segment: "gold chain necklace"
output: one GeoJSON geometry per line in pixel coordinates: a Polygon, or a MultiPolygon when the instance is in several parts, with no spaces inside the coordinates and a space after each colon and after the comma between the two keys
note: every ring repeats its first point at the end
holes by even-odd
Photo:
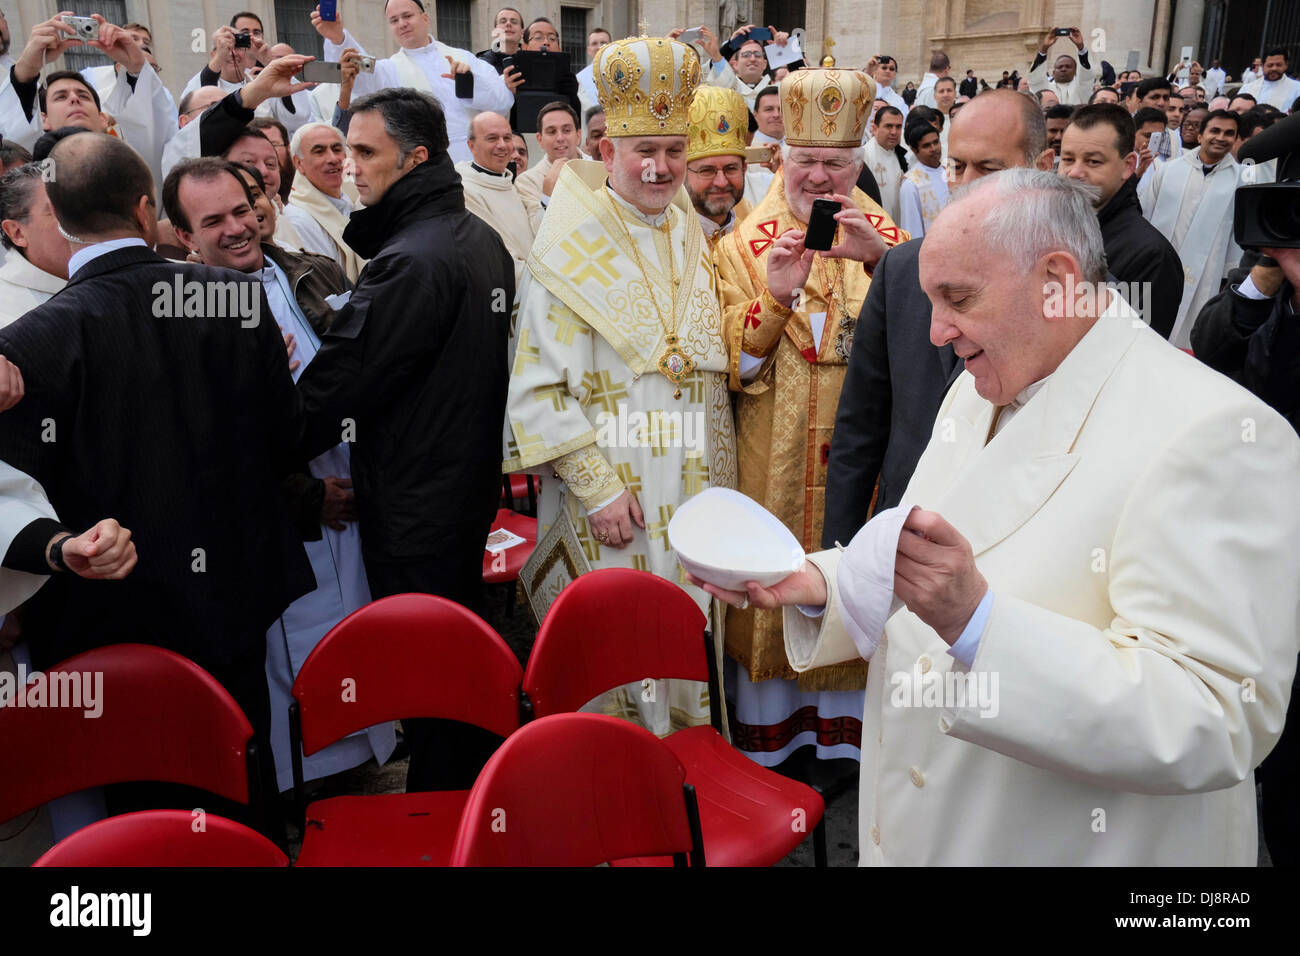
{"type": "MultiPolygon", "coordinates": [[[[632,237],[622,213],[614,199],[607,191],[607,197],[626,238],[636,262],[646,284],[647,292],[665,335],[666,350],[658,361],[658,369],[675,387],[674,398],[680,399],[682,395],[682,384],[695,368],[695,363],[678,345],[677,327],[670,327],[659,307],[648,272],[640,256],[637,244],[632,237]]],[[[671,213],[666,213],[667,218],[664,227],[656,227],[665,233],[667,239],[671,285],[670,303],[674,303],[677,297],[680,281],[676,273],[671,234],[671,213]]]]}

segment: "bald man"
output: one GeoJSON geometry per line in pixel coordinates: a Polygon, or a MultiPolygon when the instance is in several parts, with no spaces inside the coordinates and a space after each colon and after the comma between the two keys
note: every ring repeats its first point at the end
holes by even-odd
{"type": "Polygon", "coordinates": [[[487,111],[478,114],[470,121],[467,143],[474,158],[455,164],[463,185],[466,208],[493,228],[500,236],[514,262],[517,287],[541,218],[539,209],[536,223],[530,217],[514,184],[514,176],[508,167],[514,156],[514,143],[509,122],[499,114],[487,111]]]}

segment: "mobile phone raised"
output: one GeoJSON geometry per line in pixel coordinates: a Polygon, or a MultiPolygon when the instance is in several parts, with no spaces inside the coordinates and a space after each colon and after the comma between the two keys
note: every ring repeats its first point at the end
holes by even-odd
{"type": "Polygon", "coordinates": [[[334,22],[337,18],[337,0],[320,0],[319,5],[320,16],[322,21],[334,22]]]}
{"type": "Polygon", "coordinates": [[[813,203],[804,242],[805,248],[818,251],[826,251],[832,247],[835,234],[838,224],[833,217],[843,208],[840,203],[832,200],[816,199],[813,203]]]}
{"type": "Polygon", "coordinates": [[[755,41],[764,44],[772,42],[774,38],[771,30],[765,27],[753,27],[743,39],[737,38],[740,42],[755,41]]]}
{"type": "Polygon", "coordinates": [[[305,63],[298,78],[300,82],[315,83],[330,83],[337,84],[341,82],[341,64],[337,62],[313,60],[305,63]]]}
{"type": "Polygon", "coordinates": [[[462,99],[472,99],[474,95],[474,79],[473,72],[456,73],[454,78],[455,90],[455,97],[462,99]]]}
{"type": "Polygon", "coordinates": [[[678,40],[683,43],[690,44],[698,42],[702,36],[702,28],[691,28],[683,31],[679,36],[678,40]]]}
{"type": "Polygon", "coordinates": [[[1069,36],[1071,32],[1070,28],[1054,28],[1053,33],[1054,36],[1069,36]]]}

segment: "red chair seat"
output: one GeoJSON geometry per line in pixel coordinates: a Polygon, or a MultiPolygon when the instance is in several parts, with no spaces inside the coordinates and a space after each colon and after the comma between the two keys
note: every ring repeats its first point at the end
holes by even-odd
{"type": "Polygon", "coordinates": [[[235,821],[213,814],[204,816],[201,829],[195,829],[196,815],[189,810],[155,810],[131,813],[95,822],[73,833],[52,848],[32,865],[39,867],[287,867],[289,862],[284,853],[262,835],[235,821]]]}
{"type": "MultiPolygon", "coordinates": [[[[729,745],[711,725],[680,730],[662,740],[686,769],[687,779],[695,785],[700,808],[701,828],[710,866],[770,867],[799,846],[824,815],[824,799],[812,788],[762,767],[729,745]]],[[[613,864],[621,866],[671,866],[671,857],[627,859],[613,864]]]]}
{"type": "Polygon", "coordinates": [[[307,809],[307,825],[301,853],[295,862],[296,866],[448,866],[463,809],[471,791],[466,790],[335,797],[315,802],[307,809]]]}
{"type": "Polygon", "coordinates": [[[506,509],[500,509],[492,526],[493,531],[504,528],[525,539],[526,544],[518,544],[497,554],[484,551],[483,564],[483,580],[485,584],[504,584],[517,580],[523,565],[531,555],[537,541],[537,520],[506,509]]]}

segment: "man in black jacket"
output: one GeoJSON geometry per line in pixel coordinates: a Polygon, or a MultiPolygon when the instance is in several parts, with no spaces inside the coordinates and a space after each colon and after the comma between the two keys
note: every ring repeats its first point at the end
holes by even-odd
{"type": "MultiPolygon", "coordinates": [[[[922,239],[891,248],[878,264],[856,330],[837,413],[828,466],[823,548],[850,541],[868,518],[879,480],[875,511],[898,504],[932,432],[944,391],[963,369],[950,344],[937,349],[930,341],[931,303],[920,287],[917,259],[922,239]]],[[[1047,146],[1045,122],[1035,100],[1008,89],[983,93],[962,108],[950,134],[949,147],[956,186],[1004,168],[1026,165],[1051,170],[1054,153],[1047,146]]]]}
{"type": "Polygon", "coordinates": [[[265,770],[270,767],[268,702],[264,668],[266,630],[295,598],[315,587],[309,563],[280,498],[280,482],[293,468],[301,419],[283,345],[259,282],[238,272],[164,261],[147,247],[155,238],[154,184],[143,160],[120,140],[88,131],[58,143],[51,154],[60,172],[46,187],[60,227],[72,246],[68,284],[59,294],[0,332],[0,352],[21,369],[28,394],[0,418],[0,447],[7,462],[39,481],[64,524],[79,529],[110,513],[130,529],[139,545],[139,562],[132,576],[121,582],[95,582],[72,576],[57,576],[29,602],[25,623],[34,666],[43,668],[90,647],[123,642],[159,644],[193,659],[227,688],[252,722],[265,770]],[[217,290],[238,312],[206,305],[217,290]],[[195,287],[210,295],[188,296],[195,287]]]}
{"type": "MultiPolygon", "coordinates": [[[[389,88],[355,102],[347,140],[356,164],[356,185],[366,208],[353,214],[343,238],[369,262],[298,386],[308,412],[307,451],[313,454],[344,439],[354,439],[351,465],[365,563],[373,597],[415,591],[445,596],[474,610],[480,605],[483,548],[498,504],[508,372],[508,323],[514,295],[513,263],[496,232],[465,210],[461,183],[447,154],[448,138],[441,108],[432,96],[407,88],[389,88]]],[[[482,737],[421,721],[404,721],[411,750],[408,790],[469,786],[484,754],[482,737]]]]}
{"type": "Polygon", "coordinates": [[[1059,171],[1062,176],[1086,182],[1100,190],[1097,207],[1109,273],[1118,283],[1121,295],[1141,313],[1154,330],[1167,340],[1176,319],[1183,288],[1183,269],[1177,253],[1167,239],[1143,217],[1137,191],[1134,121],[1120,105],[1095,104],[1077,109],[1063,135],[1059,171]]]}

